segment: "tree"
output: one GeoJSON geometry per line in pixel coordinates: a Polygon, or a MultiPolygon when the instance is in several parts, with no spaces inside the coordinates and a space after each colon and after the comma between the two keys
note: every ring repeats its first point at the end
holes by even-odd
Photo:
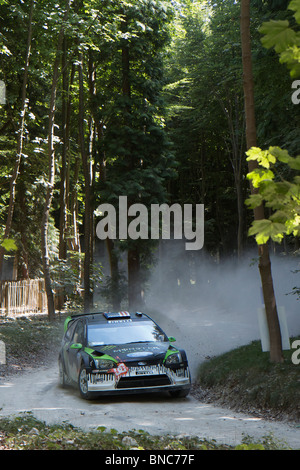
{"type": "MultiPolygon", "coordinates": [[[[241,0],[241,38],[242,50],[244,95],[245,105],[246,133],[247,148],[256,147],[257,143],[254,98],[254,91],[252,67],[251,37],[250,34],[250,0],[241,0]]],[[[271,362],[282,362],[283,360],[281,335],[274,290],[268,246],[265,243],[258,246],[259,262],[259,268],[261,280],[270,340],[270,358],[271,362]]],[[[254,216],[255,220],[260,220],[264,219],[264,208],[262,203],[254,208],[254,216]]],[[[254,171],[257,167],[257,163],[254,159],[248,161],[249,172],[254,171]]],[[[255,194],[256,190],[251,184],[251,193],[255,194]]]]}
{"type": "MultiPolygon", "coordinates": [[[[248,235],[254,235],[259,246],[271,239],[279,244],[285,236],[292,235],[299,238],[300,230],[300,177],[296,174],[300,169],[300,156],[291,156],[287,150],[276,146],[272,146],[265,150],[253,146],[247,153],[249,161],[257,161],[257,166],[247,175],[253,186],[257,189],[257,193],[252,195],[246,202],[250,208],[254,208],[263,203],[271,210],[271,215],[267,218],[253,222],[248,235]]],[[[265,21],[260,29],[263,45],[269,49],[274,48],[279,55],[280,62],[286,65],[290,71],[290,77],[297,78],[300,74],[300,53],[299,42],[300,34],[291,24],[291,19],[265,21]]],[[[292,0],[287,9],[292,11],[296,23],[300,24],[300,1],[292,0]]]]}
{"type": "MultiPolygon", "coordinates": [[[[173,10],[163,1],[135,0],[130,2],[120,2],[116,8],[117,20],[117,28],[121,33],[119,38],[102,51],[107,54],[107,63],[111,64],[104,75],[98,79],[97,87],[100,91],[109,87],[110,97],[99,92],[98,99],[103,99],[101,116],[105,125],[103,139],[103,149],[105,153],[105,178],[96,183],[99,190],[100,200],[111,203],[118,209],[119,196],[128,196],[128,207],[135,203],[140,203],[148,207],[153,203],[161,203],[167,201],[166,181],[172,175],[173,159],[169,151],[163,120],[163,104],[161,100],[163,77],[162,53],[168,39],[168,25],[173,10]]],[[[150,240],[132,240],[128,239],[116,242],[118,249],[127,253],[128,265],[128,299],[130,308],[140,308],[142,303],[142,284],[145,271],[150,263],[154,243],[150,240]]],[[[111,255],[112,266],[117,267],[111,255]]]]}
{"type": "Polygon", "coordinates": [[[168,129],[178,164],[178,179],[172,183],[173,198],[198,203],[200,199],[206,206],[206,246],[208,250],[225,256],[229,250],[235,250],[238,255],[242,254],[245,237],[245,212],[243,203],[245,190],[244,174],[246,165],[244,156],[245,140],[243,109],[243,92],[241,74],[241,49],[238,31],[239,19],[239,6],[231,2],[215,2],[209,13],[209,22],[202,2],[188,2],[174,24],[173,41],[166,58],[168,83],[165,88],[166,99],[168,106],[168,129]],[[237,209],[233,214],[234,204],[237,209]]]}
{"type": "Polygon", "coordinates": [[[56,97],[58,85],[59,71],[61,60],[60,54],[61,54],[63,44],[65,23],[69,16],[70,4],[70,0],[66,0],[66,2],[63,20],[59,33],[57,43],[56,55],[53,67],[53,74],[49,108],[48,141],[49,174],[48,179],[43,213],[41,223],[41,243],[43,268],[48,306],[48,315],[50,320],[54,320],[55,312],[54,297],[53,293],[50,270],[50,265],[48,245],[48,223],[55,182],[55,156],[54,135],[55,123],[56,97]]]}
{"type": "MultiPolygon", "coordinates": [[[[24,71],[21,95],[21,102],[20,117],[17,138],[17,150],[13,172],[10,182],[10,195],[8,208],[8,212],[4,235],[4,241],[9,239],[12,223],[15,203],[16,187],[17,180],[19,173],[20,165],[22,157],[24,134],[25,118],[27,103],[27,89],[28,73],[31,50],[33,19],[35,1],[31,0],[28,21],[28,26],[27,47],[25,60],[24,71]]],[[[4,257],[5,245],[2,243],[0,246],[0,279],[2,276],[3,259],[4,257]]]]}

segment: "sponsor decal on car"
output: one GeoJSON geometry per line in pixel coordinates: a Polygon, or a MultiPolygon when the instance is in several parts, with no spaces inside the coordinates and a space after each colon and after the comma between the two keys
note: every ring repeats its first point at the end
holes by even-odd
{"type": "Polygon", "coordinates": [[[149,351],[139,351],[137,352],[133,352],[127,353],[127,357],[141,357],[141,356],[145,357],[152,356],[153,354],[153,352],[149,351]]]}
{"type": "Polygon", "coordinates": [[[124,375],[127,375],[129,369],[128,368],[124,363],[119,363],[118,367],[109,370],[108,373],[114,373],[117,380],[120,377],[124,375]]]}

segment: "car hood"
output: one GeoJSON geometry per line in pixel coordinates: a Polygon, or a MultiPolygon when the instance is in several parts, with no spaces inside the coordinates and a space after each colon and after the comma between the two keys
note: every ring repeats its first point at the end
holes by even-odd
{"type": "Polygon", "coordinates": [[[159,359],[164,358],[168,349],[173,348],[168,342],[142,342],[140,343],[132,343],[117,345],[97,346],[93,348],[95,352],[105,354],[111,356],[119,362],[133,362],[139,360],[151,361],[159,359]]]}

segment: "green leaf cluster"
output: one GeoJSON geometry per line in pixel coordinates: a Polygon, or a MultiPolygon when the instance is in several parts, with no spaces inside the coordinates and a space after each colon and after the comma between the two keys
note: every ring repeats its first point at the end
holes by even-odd
{"type": "Polygon", "coordinates": [[[2,247],[8,252],[12,251],[16,251],[17,249],[17,247],[14,240],[6,238],[6,240],[5,238],[1,244],[2,247]]]}
{"type": "MultiPolygon", "coordinates": [[[[83,57],[84,139],[91,170],[92,207],[103,201],[116,202],[119,195],[127,194],[145,204],[165,201],[167,197],[167,181],[174,176],[174,161],[165,132],[165,114],[161,91],[164,83],[163,54],[170,35],[170,23],[173,17],[173,5],[161,0],[96,0],[72,2],[68,20],[63,22],[66,4],[65,0],[45,2],[35,2],[31,52],[29,65],[23,151],[16,189],[12,234],[17,246],[20,268],[26,266],[32,277],[41,271],[40,225],[48,179],[48,150],[47,146],[50,94],[59,30],[64,25],[64,39],[63,50],[59,52],[60,66],[56,99],[55,132],[54,139],[56,166],[55,185],[50,214],[48,236],[54,286],[58,282],[56,273],[66,270],[65,285],[73,282],[72,273],[64,261],[58,259],[59,230],[61,206],[60,196],[61,182],[65,174],[67,227],[65,237],[68,248],[75,246],[73,235],[75,231],[82,236],[85,210],[85,178],[82,166],[78,124],[79,104],[79,56],[83,57]],[[131,92],[129,97],[122,93],[124,65],[122,55],[125,49],[129,49],[129,76],[131,92]],[[68,126],[68,138],[63,134],[68,126]],[[73,223],[75,207],[77,219],[73,223]]],[[[1,59],[0,78],[7,86],[7,104],[0,107],[0,216],[1,230],[5,225],[10,190],[10,179],[16,158],[17,139],[19,122],[30,2],[2,1],[0,20],[0,53],[1,59]]]]}
{"type": "Polygon", "coordinates": [[[259,148],[251,148],[247,153],[247,161],[253,160],[257,161],[259,166],[246,176],[252,183],[257,192],[253,194],[245,201],[249,208],[253,209],[263,204],[267,208],[271,210],[271,214],[268,219],[255,220],[249,230],[249,236],[255,236],[256,241],[259,245],[265,243],[270,239],[276,242],[280,243],[285,235],[300,236],[300,175],[294,174],[291,182],[282,178],[279,165],[289,166],[287,167],[292,170],[300,170],[300,156],[291,157],[286,150],[276,147],[271,147],[267,150],[262,150],[259,148]]]}
{"type": "MultiPolygon", "coordinates": [[[[281,63],[286,64],[290,71],[291,78],[297,78],[300,74],[300,31],[292,23],[292,21],[284,20],[271,20],[262,24],[259,31],[263,34],[262,43],[268,49],[273,48],[279,54],[281,63]]],[[[288,4],[288,9],[294,12],[293,15],[294,20],[299,26],[300,22],[300,0],[293,0],[288,4]]]]}

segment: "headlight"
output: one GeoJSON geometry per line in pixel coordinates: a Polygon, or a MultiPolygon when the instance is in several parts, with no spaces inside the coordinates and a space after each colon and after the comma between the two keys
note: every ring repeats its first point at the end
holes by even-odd
{"type": "Polygon", "coordinates": [[[165,363],[166,366],[178,364],[182,362],[182,358],[180,352],[171,354],[166,358],[165,363]]]}
{"type": "Polygon", "coordinates": [[[116,366],[115,362],[111,360],[104,359],[100,359],[98,360],[94,360],[95,366],[97,369],[106,370],[110,369],[116,366]]]}

